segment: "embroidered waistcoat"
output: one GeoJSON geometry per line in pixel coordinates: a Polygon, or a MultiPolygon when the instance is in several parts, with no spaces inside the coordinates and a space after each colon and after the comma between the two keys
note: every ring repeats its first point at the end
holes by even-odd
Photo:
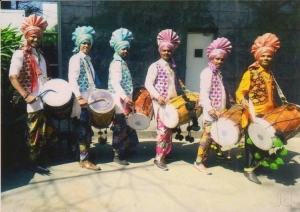
{"type": "MultiPolygon", "coordinates": [[[[122,72],[122,78],[120,84],[124,91],[126,95],[130,95],[132,93],[133,89],[133,87],[131,75],[129,70],[127,66],[123,61],[120,61],[121,62],[122,72]]],[[[111,76],[109,76],[108,83],[108,90],[112,93],[116,93],[112,85],[111,78],[111,76]]],[[[112,63],[116,61],[118,61],[120,60],[113,60],[112,63]]]]}
{"type": "MultiPolygon", "coordinates": [[[[90,84],[89,84],[85,68],[84,62],[83,60],[85,59],[80,58],[80,71],[79,75],[78,80],[77,80],[80,92],[84,92],[88,90],[89,88],[90,90],[90,84]]],[[[88,64],[87,67],[88,69],[88,64]]]]}
{"type": "MultiPolygon", "coordinates": [[[[267,86],[266,82],[261,74],[255,70],[251,70],[250,73],[250,82],[251,80],[250,87],[249,98],[250,98],[255,106],[260,105],[262,105],[268,102],[268,93],[267,86]]],[[[272,81],[272,86],[270,87],[273,87],[273,80],[272,81]]]]}
{"type": "Polygon", "coordinates": [[[167,98],[168,92],[168,86],[169,82],[168,77],[169,79],[168,72],[163,66],[162,66],[158,63],[156,63],[157,71],[157,77],[155,81],[154,86],[160,95],[164,97],[165,98],[167,98]]]}
{"type": "Polygon", "coordinates": [[[211,103],[214,109],[215,108],[219,108],[221,105],[222,96],[221,83],[221,74],[218,72],[213,73],[211,81],[211,90],[209,96],[210,100],[211,98],[211,103]]]}

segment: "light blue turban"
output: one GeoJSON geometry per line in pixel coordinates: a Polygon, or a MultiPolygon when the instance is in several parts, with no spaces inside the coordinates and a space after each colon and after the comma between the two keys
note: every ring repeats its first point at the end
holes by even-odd
{"type": "Polygon", "coordinates": [[[87,26],[80,27],[78,26],[72,34],[72,40],[74,41],[76,46],[73,51],[74,53],[78,53],[80,48],[80,45],[85,41],[90,41],[92,47],[93,43],[93,34],[95,34],[93,27],[87,26]]]}
{"type": "Polygon", "coordinates": [[[112,34],[111,40],[109,42],[111,47],[114,48],[115,52],[117,53],[121,50],[125,48],[130,48],[130,43],[129,43],[133,38],[132,34],[129,30],[124,28],[120,28],[120,29],[114,31],[112,34]]]}

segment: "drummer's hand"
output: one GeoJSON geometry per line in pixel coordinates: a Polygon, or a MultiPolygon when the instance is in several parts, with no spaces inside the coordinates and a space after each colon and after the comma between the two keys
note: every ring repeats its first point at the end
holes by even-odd
{"type": "Polygon", "coordinates": [[[129,97],[126,97],[124,100],[124,102],[130,106],[134,105],[133,104],[132,98],[131,100],[129,97]]]}
{"type": "Polygon", "coordinates": [[[161,96],[159,96],[158,99],[158,103],[161,105],[165,105],[166,103],[165,99],[161,96]]]}
{"type": "Polygon", "coordinates": [[[25,100],[27,104],[31,104],[35,102],[36,100],[37,102],[37,97],[31,96],[33,95],[28,95],[28,96],[25,100]]]}
{"type": "Polygon", "coordinates": [[[85,99],[81,98],[82,99],[77,100],[79,105],[80,105],[80,107],[88,106],[87,105],[87,101],[85,99]]]}
{"type": "Polygon", "coordinates": [[[215,110],[216,109],[212,109],[208,111],[209,115],[213,118],[217,120],[218,118],[218,116],[215,110]]]}
{"type": "Polygon", "coordinates": [[[249,108],[249,104],[247,100],[247,98],[246,100],[245,98],[241,100],[241,103],[244,108],[247,109],[249,108]]]}

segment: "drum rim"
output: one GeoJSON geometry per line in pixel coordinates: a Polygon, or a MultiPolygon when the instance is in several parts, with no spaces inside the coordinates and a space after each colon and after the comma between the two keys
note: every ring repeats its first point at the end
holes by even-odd
{"type": "MultiPolygon", "coordinates": [[[[219,120],[212,123],[211,128],[211,135],[215,142],[221,145],[222,146],[231,146],[235,145],[239,142],[241,131],[239,127],[235,125],[237,124],[236,123],[229,119],[224,120],[224,121],[231,122],[234,124],[230,126],[232,126],[238,130],[238,132],[234,134],[236,134],[236,141],[231,144],[224,144],[218,140],[214,138],[213,133],[213,128],[218,125],[218,121],[223,121],[223,119],[219,119],[219,120]]],[[[223,127],[217,127],[220,129],[223,127]]],[[[233,140],[235,139],[231,139],[229,140],[233,140]]],[[[220,137],[219,134],[218,137],[220,137]]],[[[220,134],[220,131],[219,132],[220,134]]]]}
{"type": "Polygon", "coordinates": [[[126,121],[129,126],[134,129],[139,130],[147,129],[150,125],[151,120],[150,120],[148,116],[145,115],[140,113],[132,113],[127,117],[126,121]],[[134,124],[134,128],[131,123],[135,123],[136,122],[131,121],[133,122],[130,121],[133,120],[133,117],[136,116],[136,115],[140,117],[146,118],[142,120],[146,120],[148,125],[146,127],[142,128],[137,128],[135,127],[136,125],[135,126],[134,124]]]}
{"type": "Polygon", "coordinates": [[[97,113],[107,113],[111,111],[115,108],[115,104],[114,99],[111,93],[108,91],[104,89],[95,89],[95,91],[93,91],[90,95],[88,99],[88,108],[89,108],[93,111],[97,113]],[[111,98],[110,100],[112,101],[111,106],[105,110],[101,110],[101,111],[96,109],[92,106],[89,104],[92,102],[92,98],[91,100],[93,94],[97,92],[101,92],[109,94],[109,95],[111,98]]]}
{"type": "MultiPolygon", "coordinates": [[[[59,81],[67,86],[68,86],[69,89],[66,89],[64,86],[64,96],[68,95],[69,98],[65,100],[62,104],[58,105],[51,105],[47,99],[48,98],[41,97],[42,102],[43,102],[48,105],[52,107],[60,107],[66,104],[71,100],[73,96],[73,92],[72,91],[69,83],[65,80],[57,78],[49,80],[48,81],[44,83],[44,84],[41,88],[40,94],[49,89],[53,89],[53,88],[46,86],[48,85],[56,82],[59,81]]],[[[45,96],[47,95],[46,93],[45,96]]]]}
{"type": "Polygon", "coordinates": [[[179,116],[177,111],[173,105],[168,103],[169,104],[167,104],[163,106],[159,109],[159,115],[161,120],[166,127],[170,128],[174,128],[178,126],[179,120],[179,116]],[[174,125],[170,125],[168,121],[168,123],[165,123],[165,111],[167,111],[167,107],[169,106],[172,106],[172,109],[174,109],[176,117],[175,119],[176,125],[172,124],[174,125]]]}
{"type": "MultiPolygon", "coordinates": [[[[251,139],[254,145],[260,149],[267,151],[271,149],[273,145],[274,138],[275,135],[272,136],[270,132],[267,130],[266,130],[264,126],[256,122],[257,123],[251,123],[248,128],[248,132],[249,136],[251,139]],[[267,135],[267,139],[270,141],[270,145],[268,147],[264,148],[263,149],[259,142],[255,142],[258,140],[254,137],[260,136],[261,135],[257,133],[257,128],[254,130],[250,130],[253,128],[258,126],[260,130],[261,129],[264,129],[264,132],[266,132],[266,134],[262,136],[266,137],[267,135]]],[[[266,143],[267,140],[265,138],[263,142],[266,143]]]]}

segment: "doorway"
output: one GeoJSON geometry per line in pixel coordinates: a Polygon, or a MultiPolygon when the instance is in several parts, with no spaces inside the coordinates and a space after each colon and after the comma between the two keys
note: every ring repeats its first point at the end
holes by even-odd
{"type": "Polygon", "coordinates": [[[206,67],[207,67],[208,59],[206,55],[206,49],[211,42],[213,41],[214,37],[214,33],[196,33],[192,32],[194,33],[188,33],[187,38],[187,47],[186,66],[185,85],[188,90],[199,93],[200,89],[200,74],[202,70],[206,67]]]}

